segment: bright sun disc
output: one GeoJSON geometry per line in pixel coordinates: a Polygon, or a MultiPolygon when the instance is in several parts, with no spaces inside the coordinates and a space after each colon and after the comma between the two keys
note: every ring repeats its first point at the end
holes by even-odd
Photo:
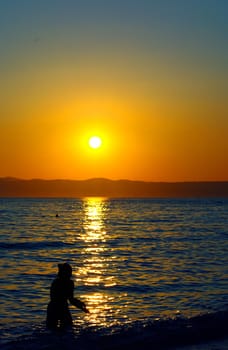
{"type": "Polygon", "coordinates": [[[102,142],[101,138],[97,136],[94,136],[89,139],[89,144],[91,148],[95,149],[100,147],[102,143],[102,142]]]}

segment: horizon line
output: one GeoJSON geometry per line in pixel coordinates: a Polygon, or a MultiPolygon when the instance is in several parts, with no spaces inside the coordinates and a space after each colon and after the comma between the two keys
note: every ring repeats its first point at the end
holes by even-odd
{"type": "Polygon", "coordinates": [[[2,176],[1,175],[0,180],[4,179],[7,180],[31,181],[72,181],[70,182],[76,181],[81,182],[85,181],[102,180],[115,182],[124,181],[133,182],[154,183],[174,183],[172,184],[179,183],[201,183],[228,182],[228,178],[227,180],[178,180],[174,181],[166,180],[159,181],[153,180],[136,180],[124,178],[117,179],[113,179],[102,177],[96,177],[81,179],[60,178],[51,178],[53,179],[42,178],[36,177],[38,178],[23,178],[11,176],[2,176]]]}

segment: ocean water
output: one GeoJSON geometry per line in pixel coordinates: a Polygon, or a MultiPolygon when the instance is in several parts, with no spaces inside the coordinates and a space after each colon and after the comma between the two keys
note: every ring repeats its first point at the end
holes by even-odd
{"type": "Polygon", "coordinates": [[[5,349],[50,349],[61,343],[64,349],[89,349],[134,348],[135,344],[156,345],[154,349],[178,343],[180,339],[193,338],[199,332],[207,337],[212,333],[224,335],[228,329],[224,326],[228,321],[228,199],[110,199],[102,198],[62,199],[0,198],[0,209],[1,296],[0,300],[1,328],[1,342],[5,349]],[[56,334],[45,329],[46,308],[49,301],[49,291],[51,283],[57,273],[57,264],[61,262],[69,262],[73,268],[73,279],[75,283],[75,295],[86,303],[90,313],[86,314],[74,307],[70,307],[74,322],[73,329],[63,334],[56,334]]]}

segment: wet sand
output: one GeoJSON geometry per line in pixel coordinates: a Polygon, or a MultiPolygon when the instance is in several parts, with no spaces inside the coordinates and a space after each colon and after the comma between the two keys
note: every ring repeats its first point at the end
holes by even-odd
{"type": "Polygon", "coordinates": [[[172,347],[171,350],[228,350],[228,337],[226,338],[215,340],[213,340],[209,342],[196,344],[189,345],[185,346],[177,347],[172,347]]]}

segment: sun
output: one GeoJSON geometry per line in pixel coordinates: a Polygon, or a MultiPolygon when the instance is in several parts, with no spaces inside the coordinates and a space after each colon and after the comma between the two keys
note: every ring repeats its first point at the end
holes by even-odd
{"type": "Polygon", "coordinates": [[[94,149],[100,148],[102,144],[102,141],[100,137],[98,136],[94,136],[90,137],[88,142],[90,147],[94,149]]]}

